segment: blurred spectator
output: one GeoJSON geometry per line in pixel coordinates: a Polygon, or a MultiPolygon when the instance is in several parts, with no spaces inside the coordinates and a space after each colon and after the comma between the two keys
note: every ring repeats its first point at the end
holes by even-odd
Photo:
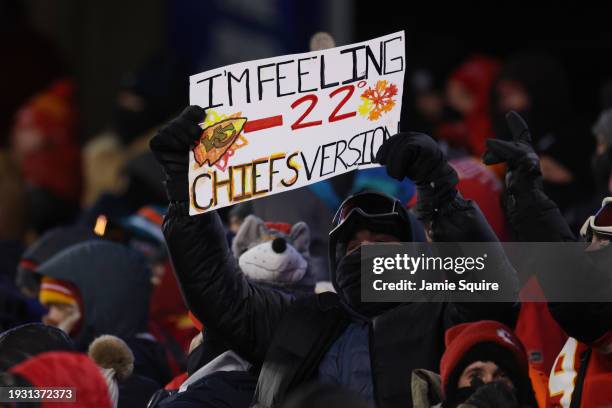
{"type": "Polygon", "coordinates": [[[167,254],[161,227],[165,213],[165,209],[155,206],[147,206],[142,208],[136,213],[119,221],[121,228],[125,229],[126,243],[132,248],[144,255],[151,269],[151,282],[153,290],[151,296],[148,329],[158,342],[165,348],[173,375],[178,374],[186,369],[186,352],[192,339],[198,333],[189,317],[171,264],[167,254]]]}
{"type": "Polygon", "coordinates": [[[75,132],[76,128],[76,113],[74,105],[74,85],[70,79],[57,80],[48,88],[28,101],[17,113],[11,136],[13,154],[20,168],[27,187],[30,226],[39,235],[47,229],[67,222],[74,218],[80,206],[81,184],[81,160],[75,132]]]}
{"type": "Polygon", "coordinates": [[[15,280],[16,284],[22,293],[30,298],[34,298],[38,299],[38,295],[41,277],[37,272],[38,267],[58,253],[65,249],[78,243],[96,239],[98,238],[93,232],[91,228],[80,226],[69,226],[67,227],[58,227],[48,231],[26,249],[20,259],[15,280]]]}
{"type": "Polygon", "coordinates": [[[483,164],[480,160],[470,157],[453,159],[448,161],[457,173],[459,180],[457,186],[457,190],[462,194],[464,198],[472,200],[476,202],[499,239],[503,241],[508,238],[505,218],[500,203],[500,196],[504,187],[493,171],[483,164]]]}
{"type": "MultiPolygon", "coordinates": [[[[62,388],[73,387],[74,402],[67,402],[72,406],[82,408],[90,407],[109,408],[114,407],[109,392],[107,384],[99,368],[88,356],[78,353],[63,351],[53,351],[40,354],[12,367],[6,376],[0,378],[0,386],[14,386],[44,388],[62,388]]],[[[51,407],[56,406],[56,402],[42,402],[41,407],[51,407]]]]}
{"type": "Polygon", "coordinates": [[[2,89],[2,96],[0,100],[0,149],[6,148],[10,143],[10,131],[13,125],[15,113],[27,99],[47,86],[54,80],[63,76],[65,71],[56,46],[50,40],[34,30],[29,23],[26,16],[27,3],[19,0],[0,0],[0,52],[7,60],[3,67],[3,74],[0,78],[0,89],[2,89]]]}
{"type": "Polygon", "coordinates": [[[151,275],[144,258],[135,251],[120,244],[106,241],[89,241],[72,246],[57,254],[40,266],[37,271],[43,278],[39,298],[50,310],[45,319],[59,327],[67,327],[79,350],[84,350],[95,337],[102,334],[112,334],[126,341],[136,356],[135,373],[151,378],[159,384],[165,384],[171,378],[164,350],[147,331],[148,315],[151,286],[151,275]]]}
{"type": "Polygon", "coordinates": [[[0,331],[30,321],[39,321],[42,308],[38,308],[35,302],[31,302],[20,293],[15,284],[17,265],[24,248],[27,215],[25,209],[25,192],[20,175],[19,170],[11,159],[9,154],[0,152],[0,331]]]}
{"type": "Polygon", "coordinates": [[[10,367],[27,360],[41,353],[51,351],[74,351],[75,347],[69,336],[63,331],[57,328],[39,323],[30,323],[15,327],[0,334],[0,371],[7,371],[10,367]]]}
{"type": "MultiPolygon", "coordinates": [[[[309,252],[310,244],[310,229],[303,221],[293,225],[282,223],[265,222],[254,215],[250,215],[245,218],[232,243],[232,253],[239,263],[241,272],[251,281],[261,286],[270,287],[284,293],[302,297],[314,293],[314,281],[309,252]]],[[[203,329],[200,344],[195,340],[189,355],[188,379],[180,378],[173,382],[174,387],[180,387],[177,393],[161,391],[157,397],[160,407],[179,403],[213,401],[222,401],[229,406],[244,405],[252,399],[259,371],[228,346],[228,341],[213,327],[203,329]]]]}
{"type": "Polygon", "coordinates": [[[500,69],[500,63],[496,60],[487,56],[477,55],[468,59],[455,70],[450,76],[447,87],[447,98],[449,105],[462,115],[462,121],[458,123],[453,123],[440,126],[437,130],[437,135],[454,145],[463,147],[472,155],[481,156],[485,149],[485,140],[493,136],[493,132],[489,113],[490,105],[489,98],[492,85],[500,69]]]}
{"type": "Polygon", "coordinates": [[[415,124],[411,124],[411,128],[428,133],[433,134],[434,130],[445,117],[445,108],[446,106],[444,94],[444,84],[440,74],[431,69],[423,68],[419,68],[412,74],[411,81],[412,88],[414,92],[414,101],[416,112],[415,124]]]}
{"type": "Polygon", "coordinates": [[[509,328],[499,322],[483,320],[478,322],[461,324],[448,329],[445,336],[446,349],[440,362],[440,375],[421,369],[415,370],[412,375],[412,388],[414,408],[431,407],[442,402],[443,408],[464,407],[492,408],[497,407],[537,407],[528,372],[527,359],[524,348],[520,341],[509,328]]]}
{"type": "Polygon", "coordinates": [[[541,158],[540,164],[544,183],[544,190],[557,204],[574,225],[584,219],[583,215],[570,215],[568,211],[576,207],[591,191],[591,176],[587,165],[592,151],[592,140],[586,137],[586,130],[582,130],[572,115],[568,86],[563,68],[553,59],[544,55],[524,54],[510,59],[504,65],[493,90],[492,107],[493,122],[496,135],[500,139],[511,140],[505,121],[505,114],[511,110],[518,112],[529,124],[534,141],[534,146],[541,158]]]}
{"type": "Polygon", "coordinates": [[[143,377],[133,374],[134,364],[134,356],[127,344],[116,336],[104,335],[97,338],[89,345],[88,352],[89,357],[100,367],[103,376],[107,384],[110,398],[113,403],[114,407],[144,407],[153,393],[157,388],[155,383],[143,377]]]}
{"type": "Polygon", "coordinates": [[[152,58],[137,71],[126,74],[121,82],[114,110],[114,118],[110,132],[106,132],[90,141],[84,148],[87,173],[86,188],[86,202],[92,205],[81,219],[87,224],[91,224],[100,213],[115,218],[129,215],[145,205],[158,204],[162,205],[166,203],[162,173],[148,148],[148,143],[156,129],[188,103],[188,74],[185,66],[180,59],[161,52],[152,58]]]}

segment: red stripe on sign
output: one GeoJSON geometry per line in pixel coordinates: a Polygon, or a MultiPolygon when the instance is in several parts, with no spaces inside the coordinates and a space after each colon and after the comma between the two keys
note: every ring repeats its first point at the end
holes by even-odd
{"type": "Polygon", "coordinates": [[[247,133],[279,126],[283,124],[283,115],[278,115],[274,116],[255,120],[249,121],[244,125],[244,132],[247,133]]]}

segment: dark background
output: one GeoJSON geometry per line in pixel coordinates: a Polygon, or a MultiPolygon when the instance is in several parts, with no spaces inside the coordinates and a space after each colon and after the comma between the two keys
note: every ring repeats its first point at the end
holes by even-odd
{"type": "MultiPolygon", "coordinates": [[[[140,66],[153,54],[167,50],[190,60],[192,73],[233,62],[308,50],[308,40],[315,31],[329,30],[340,45],[371,38],[398,30],[406,29],[408,70],[426,66],[442,78],[464,59],[477,52],[505,58],[523,50],[535,50],[557,56],[567,70],[574,110],[584,122],[592,123],[601,107],[601,84],[612,75],[612,59],[610,55],[612,35],[608,9],[604,6],[549,4],[538,6],[497,2],[493,5],[463,2],[460,7],[439,2],[428,4],[394,1],[308,0],[209,0],[187,1],[139,0],[124,1],[42,0],[1,0],[0,5],[1,26],[0,41],[4,54],[2,87],[9,100],[3,103],[2,116],[9,117],[12,109],[59,72],[71,73],[77,79],[80,111],[80,139],[85,141],[107,126],[112,117],[112,104],[121,75],[140,66]],[[29,59],[34,68],[28,71],[10,65],[29,59]]],[[[6,119],[2,119],[2,131],[6,132],[6,119]]]]}

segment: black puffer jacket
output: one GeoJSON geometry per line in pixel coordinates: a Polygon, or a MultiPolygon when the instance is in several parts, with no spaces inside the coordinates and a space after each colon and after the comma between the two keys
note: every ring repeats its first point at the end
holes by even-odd
{"type": "MultiPolygon", "coordinates": [[[[516,197],[516,209],[508,214],[517,239],[524,242],[571,242],[577,240],[556,204],[540,190],[534,189],[527,191],[522,191],[516,197]]],[[[608,265],[595,265],[587,255],[577,259],[575,254],[569,254],[559,251],[557,262],[561,265],[575,265],[577,268],[559,267],[536,268],[538,278],[545,294],[552,299],[564,287],[583,287],[588,283],[596,293],[611,293],[612,287],[608,265]],[[560,280],[566,282],[566,286],[559,284],[560,280]],[[587,281],[584,276],[590,277],[587,281]]],[[[549,302],[548,307],[552,315],[566,333],[582,342],[589,343],[601,337],[612,328],[612,303],[594,302],[549,302]]],[[[606,259],[612,259],[609,253],[606,259]]],[[[604,250],[609,252],[609,247],[604,250]]],[[[598,298],[594,293],[593,298],[598,298]]]]}
{"type": "MultiPolygon", "coordinates": [[[[277,406],[293,388],[315,378],[321,359],[350,322],[350,316],[333,293],[308,296],[299,300],[270,288],[261,287],[248,281],[240,271],[226,243],[224,230],[217,214],[213,212],[190,217],[185,204],[172,203],[163,227],[169,250],[183,292],[189,307],[204,324],[224,336],[231,348],[261,369],[254,402],[259,407],[277,406]]],[[[415,303],[401,305],[374,319],[370,325],[370,355],[375,397],[378,407],[412,407],[410,391],[410,374],[414,368],[437,370],[444,345],[444,332],[449,327],[462,322],[484,319],[507,321],[513,317],[514,305],[505,303],[482,304],[472,303],[415,303]]],[[[441,213],[434,226],[434,236],[441,241],[496,241],[495,236],[475,204],[457,197],[445,212],[441,213]]],[[[508,269],[504,276],[510,284],[516,283],[514,270],[508,269]]]]}

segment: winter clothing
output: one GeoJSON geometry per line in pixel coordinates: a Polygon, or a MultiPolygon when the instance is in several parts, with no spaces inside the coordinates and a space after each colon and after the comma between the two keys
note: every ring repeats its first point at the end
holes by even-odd
{"type": "MultiPolygon", "coordinates": [[[[555,396],[550,396],[549,404],[568,406],[589,406],[596,407],[612,403],[612,400],[605,401],[609,393],[601,392],[602,383],[607,383],[609,388],[612,365],[609,353],[612,323],[612,307],[610,303],[579,302],[581,303],[548,303],[551,314],[565,332],[570,336],[554,364],[549,381],[549,388],[555,396]],[[563,380],[568,378],[574,378],[570,386],[563,380]]],[[[516,166],[508,166],[513,173],[508,178],[510,183],[514,186],[508,207],[512,209],[508,214],[517,236],[523,241],[564,242],[576,240],[555,203],[542,192],[537,173],[523,170],[522,165],[527,162],[527,170],[533,167],[532,163],[537,161],[537,155],[528,152],[528,158],[516,160],[516,166]]],[[[592,285],[593,294],[600,290],[608,293],[612,289],[608,280],[609,263],[596,262],[596,257],[585,256],[578,270],[573,270],[569,276],[550,276],[536,273],[545,294],[554,293],[558,280],[575,281],[578,286],[592,285]],[[588,275],[591,279],[585,280],[588,275]]],[[[514,128],[521,134],[529,131],[524,123],[514,128]]],[[[592,255],[604,255],[603,262],[610,253],[604,249],[592,255]]],[[[558,261],[563,264],[565,255],[561,250],[558,261]]],[[[564,268],[559,268],[559,273],[563,272],[564,268]]]]}
{"type": "MultiPolygon", "coordinates": [[[[92,407],[109,408],[113,406],[109,396],[107,385],[99,368],[88,356],[79,353],[60,351],[54,351],[40,354],[12,367],[8,372],[23,378],[34,387],[75,387],[74,395],[75,399],[71,406],[84,408],[92,407]]],[[[68,403],[43,402],[40,407],[49,408],[64,406],[68,403]]]]}
{"type": "Polygon", "coordinates": [[[445,338],[446,349],[440,362],[440,376],[423,369],[414,370],[412,374],[412,394],[415,407],[428,407],[438,406],[441,402],[443,407],[492,407],[506,406],[511,407],[537,407],[528,375],[527,359],[523,346],[507,326],[495,321],[479,321],[479,322],[459,324],[447,330],[445,338]],[[485,385],[478,377],[472,380],[472,386],[458,388],[461,375],[468,366],[477,361],[484,362],[493,362],[501,369],[514,385],[514,391],[497,380],[485,385]]]}
{"type": "Polygon", "coordinates": [[[149,407],[166,408],[228,407],[244,408],[248,408],[257,383],[257,377],[248,371],[216,371],[192,383],[185,392],[171,394],[157,397],[159,393],[154,396],[149,404],[149,407]],[[161,401],[157,401],[156,398],[165,398],[161,401]]]}
{"type": "Polygon", "coordinates": [[[453,199],[457,193],[455,186],[458,181],[457,173],[448,163],[445,156],[432,138],[424,134],[412,132],[408,133],[400,133],[391,137],[381,146],[376,155],[376,162],[385,165],[388,174],[392,177],[401,181],[406,177],[414,181],[417,186],[419,201],[417,206],[420,221],[427,222],[432,220],[434,212],[438,210],[440,206],[447,203],[453,199]]]}
{"type": "MultiPolygon", "coordinates": [[[[266,286],[276,288],[286,293],[311,294],[314,288],[314,280],[310,270],[309,259],[310,235],[308,226],[302,222],[291,225],[284,223],[264,222],[252,214],[245,218],[232,243],[232,251],[240,266],[241,271],[250,280],[266,286]]],[[[181,386],[179,393],[184,392],[186,388],[206,376],[214,376],[216,371],[247,371],[251,366],[235,353],[229,349],[225,341],[214,330],[207,328],[203,333],[203,342],[190,353],[188,360],[189,377],[181,386]],[[230,357],[245,364],[229,364],[225,361],[230,357]]],[[[196,386],[190,393],[197,393],[200,397],[225,401],[227,396],[216,390],[196,386]]],[[[239,385],[248,379],[248,375],[229,374],[222,379],[230,386],[236,381],[237,391],[243,388],[239,385]]],[[[188,400],[193,397],[180,395],[169,400],[188,400]]],[[[250,373],[251,381],[255,384],[258,376],[254,373],[250,373]]],[[[252,400],[252,389],[251,394],[239,397],[248,401],[252,400]]],[[[158,399],[163,400],[163,405],[169,403],[161,394],[158,399]]]]}
{"type": "Polygon", "coordinates": [[[0,371],[6,371],[10,367],[44,352],[51,351],[73,351],[75,348],[73,343],[66,333],[57,328],[39,323],[28,323],[8,330],[0,334],[0,371]]]}
{"type": "Polygon", "coordinates": [[[94,338],[102,334],[111,334],[121,338],[128,343],[135,356],[135,373],[150,377],[160,385],[166,383],[171,377],[167,364],[164,351],[151,335],[147,334],[148,313],[151,288],[150,273],[144,257],[135,251],[123,245],[107,241],[91,241],[74,245],[60,252],[41,265],[37,271],[42,275],[71,282],[79,288],[83,301],[83,320],[81,329],[74,337],[79,349],[84,350],[94,338]]]}
{"type": "MultiPolygon", "coordinates": [[[[510,58],[504,65],[498,77],[497,84],[511,83],[522,88],[528,98],[528,107],[518,112],[530,125],[534,139],[534,148],[538,154],[552,158],[571,172],[574,178],[572,182],[565,184],[544,181],[544,192],[560,206],[563,212],[575,204],[576,198],[589,195],[592,184],[589,169],[583,165],[588,161],[593,148],[592,139],[586,136],[588,129],[582,129],[574,123],[569,97],[569,88],[563,67],[553,58],[541,55],[523,54],[510,58]]],[[[498,94],[494,92],[491,102],[495,133],[498,138],[507,140],[511,139],[504,118],[506,111],[500,110],[498,94]]],[[[572,223],[580,222],[582,217],[572,220],[572,223]]]]}
{"type": "MultiPolygon", "coordinates": [[[[480,321],[480,322],[460,324],[448,330],[445,336],[445,341],[446,349],[440,363],[440,372],[443,389],[446,390],[449,385],[449,378],[453,372],[457,370],[457,365],[472,348],[482,343],[492,343],[510,351],[515,363],[525,376],[527,372],[528,367],[526,354],[523,345],[507,326],[495,321],[480,321]]],[[[488,358],[488,360],[481,359],[480,361],[491,361],[496,362],[496,355],[474,357],[488,358]]],[[[466,364],[466,365],[479,360],[473,359],[466,364]]]]}
{"type": "Polygon", "coordinates": [[[84,314],[87,326],[97,334],[111,334],[121,337],[131,337],[146,330],[147,315],[150,292],[150,273],[142,256],[122,245],[106,241],[93,241],[74,245],[60,252],[41,265],[37,271],[42,275],[71,282],[80,290],[85,306],[84,314]]]}
{"type": "Polygon", "coordinates": [[[309,264],[310,258],[310,229],[306,223],[300,222],[293,225],[278,223],[265,223],[259,218],[253,215],[249,215],[244,220],[232,242],[232,253],[238,261],[242,272],[250,279],[254,281],[279,287],[295,289],[301,288],[306,292],[312,292],[314,288],[314,278],[309,264]]]}
{"type": "Polygon", "coordinates": [[[149,408],[176,407],[193,407],[202,405],[214,407],[248,407],[254,391],[257,380],[257,375],[250,371],[251,364],[232,351],[226,351],[193,373],[176,389],[168,391],[164,390],[158,391],[149,404],[149,408]]]}
{"type": "Polygon", "coordinates": [[[26,289],[34,294],[38,294],[40,282],[40,276],[36,272],[39,266],[56,254],[73,245],[82,242],[99,239],[94,233],[92,229],[84,226],[71,226],[67,227],[59,227],[48,231],[42,236],[24,252],[19,263],[16,279],[17,286],[26,289]]]}
{"type": "Polygon", "coordinates": [[[205,119],[205,111],[201,108],[197,106],[190,106],[183,111],[178,117],[160,129],[156,136],[151,140],[150,147],[158,161],[164,170],[166,190],[170,201],[187,201],[189,198],[188,187],[188,161],[187,148],[201,135],[202,130],[198,124],[205,119]]]}
{"type": "Polygon", "coordinates": [[[295,224],[299,222],[304,222],[309,226],[311,234],[310,245],[311,269],[315,276],[317,281],[329,279],[327,256],[329,226],[334,213],[345,193],[341,191],[350,189],[355,171],[351,172],[298,189],[288,191],[280,195],[267,196],[251,201],[254,214],[265,220],[275,220],[295,224]],[[288,207],[287,202],[295,203],[288,207]]]}
{"type": "Polygon", "coordinates": [[[369,406],[364,400],[360,398],[357,394],[350,392],[343,388],[327,384],[321,384],[313,383],[300,388],[290,395],[286,402],[282,404],[282,408],[307,408],[311,407],[324,408],[348,407],[355,408],[365,408],[369,406]]]}
{"type": "Polygon", "coordinates": [[[373,391],[372,372],[368,347],[369,343],[369,329],[366,321],[351,322],[343,333],[331,346],[321,361],[318,370],[318,381],[325,384],[334,384],[355,392],[367,401],[372,402],[374,398],[373,391]]]}
{"type": "MultiPolygon", "coordinates": [[[[0,240],[0,333],[5,330],[21,325],[28,322],[39,322],[42,316],[46,311],[35,299],[28,297],[21,293],[15,283],[17,267],[20,258],[24,248],[20,242],[14,241],[4,241],[0,240]]],[[[3,210],[0,207],[0,214],[3,210]]],[[[0,190],[0,197],[2,193],[0,190]]]]}
{"type": "MultiPolygon", "coordinates": [[[[316,377],[318,366],[324,355],[346,328],[352,318],[339,303],[337,295],[330,293],[310,296],[300,301],[274,290],[251,284],[240,272],[230,254],[224,239],[224,232],[217,215],[213,212],[189,218],[186,206],[171,204],[164,226],[164,230],[178,277],[190,308],[204,324],[219,331],[234,350],[254,364],[263,366],[257,398],[261,406],[274,406],[292,387],[289,383],[291,377],[296,385],[316,377]],[[192,248],[189,258],[184,252],[186,248],[192,248]],[[280,367],[275,361],[286,361],[280,367]]],[[[409,406],[410,398],[406,384],[400,379],[413,368],[421,367],[435,370],[443,349],[443,335],[445,328],[457,323],[489,317],[503,318],[512,305],[500,304],[489,305],[437,303],[416,303],[403,305],[374,319],[375,324],[367,323],[374,334],[370,338],[372,346],[370,355],[375,392],[380,406],[409,406]],[[400,322],[410,322],[409,327],[400,322]]],[[[449,230],[476,233],[470,237],[475,240],[492,239],[493,235],[477,235],[475,224],[482,226],[483,217],[473,205],[465,203],[446,214],[440,224],[450,223],[457,227],[449,230]]],[[[459,236],[449,236],[448,241],[461,240],[459,236]]]]}
{"type": "Polygon", "coordinates": [[[414,408],[428,408],[439,407],[444,398],[439,374],[423,369],[416,369],[412,371],[411,384],[411,389],[413,405],[414,408]]]}
{"type": "Polygon", "coordinates": [[[165,53],[152,58],[141,68],[135,72],[128,73],[121,80],[115,113],[115,119],[114,124],[120,139],[126,145],[132,142],[180,111],[188,99],[187,86],[187,75],[186,68],[176,56],[170,57],[165,53]]]}
{"type": "Polygon", "coordinates": [[[75,136],[76,116],[73,99],[74,91],[72,81],[66,79],[57,81],[26,103],[17,113],[12,131],[12,152],[20,165],[23,178],[27,184],[26,194],[29,225],[36,233],[41,234],[47,229],[70,222],[77,213],[81,191],[81,168],[80,151],[75,136]]]}
{"type": "MultiPolygon", "coordinates": [[[[218,215],[213,212],[192,217],[188,216],[187,197],[169,189],[170,205],[163,229],[174,266],[190,310],[208,327],[212,327],[223,337],[233,350],[261,369],[255,398],[256,406],[266,407],[277,406],[292,389],[310,380],[316,379],[322,360],[354,319],[351,311],[336,294],[330,292],[299,298],[249,282],[239,269],[227,246],[224,230],[218,215]]],[[[404,380],[414,367],[435,369],[442,353],[444,329],[458,323],[486,318],[502,318],[513,309],[511,304],[456,304],[447,302],[402,304],[372,319],[367,319],[374,399],[379,407],[410,406],[411,396],[404,380]]],[[[453,170],[446,163],[434,142],[424,135],[410,137],[395,136],[393,147],[382,147],[385,152],[403,151],[407,156],[393,155],[391,174],[398,179],[408,175],[418,183],[434,182],[430,196],[437,198],[434,208],[439,210],[432,225],[432,234],[437,239],[449,241],[496,241],[495,236],[477,207],[453,194],[453,170]],[[434,174],[426,174],[423,169],[435,170],[434,174]]],[[[191,123],[182,127],[173,122],[169,125],[172,131],[161,132],[152,140],[151,147],[169,177],[168,183],[184,182],[187,171],[185,153],[198,135],[195,123],[203,116],[192,108],[191,123]]],[[[509,287],[516,287],[513,271],[504,270],[501,275],[507,278],[509,287]]],[[[189,109],[178,120],[188,120],[189,109]]],[[[384,153],[380,159],[390,159],[384,153]]]]}
{"type": "Polygon", "coordinates": [[[164,186],[162,182],[163,176],[162,171],[151,152],[146,151],[138,154],[128,160],[122,169],[122,174],[127,181],[127,185],[126,189],[121,196],[121,200],[134,212],[143,206],[152,204],[161,205],[165,204],[166,198],[164,186]]]}
{"type": "Polygon", "coordinates": [[[81,169],[80,154],[75,135],[76,117],[73,100],[74,96],[74,86],[72,81],[66,79],[54,82],[49,88],[33,98],[17,113],[15,126],[13,130],[13,150],[20,159],[24,179],[32,185],[49,191],[58,198],[68,203],[77,204],[80,198],[81,188],[81,169]]]}
{"type": "Polygon", "coordinates": [[[82,302],[78,288],[69,282],[43,276],[41,281],[41,285],[39,293],[39,300],[42,305],[46,306],[53,303],[71,305],[77,306],[82,303],[82,302]]]}
{"type": "Polygon", "coordinates": [[[117,337],[108,335],[104,335],[99,337],[91,343],[88,350],[88,354],[96,363],[100,368],[108,387],[109,395],[114,407],[117,407],[120,400],[119,390],[117,381],[121,381],[125,380],[131,376],[134,368],[134,357],[127,344],[117,337]]]}

